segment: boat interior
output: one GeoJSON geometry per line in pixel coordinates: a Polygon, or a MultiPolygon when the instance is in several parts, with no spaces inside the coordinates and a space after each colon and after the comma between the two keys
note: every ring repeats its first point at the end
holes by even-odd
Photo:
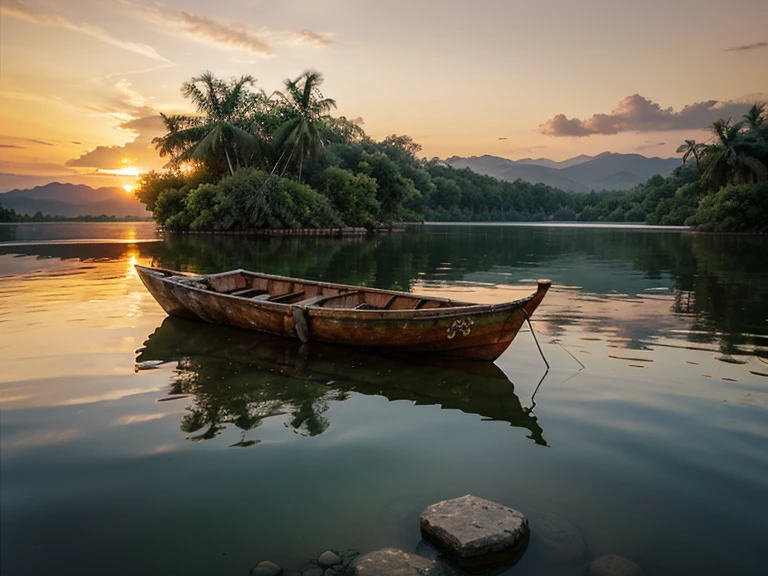
{"type": "Polygon", "coordinates": [[[177,275],[163,271],[163,275],[180,283],[197,288],[246,299],[284,304],[321,307],[331,309],[384,310],[417,310],[443,308],[470,305],[439,298],[427,298],[354,287],[348,287],[296,280],[282,279],[241,271],[205,276],[195,276],[177,275]]]}

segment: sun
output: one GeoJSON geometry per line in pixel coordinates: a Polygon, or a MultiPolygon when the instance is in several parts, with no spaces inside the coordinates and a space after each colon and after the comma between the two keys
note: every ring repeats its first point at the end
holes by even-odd
{"type": "Polygon", "coordinates": [[[134,189],[134,185],[129,184],[125,184],[124,186],[123,184],[123,189],[128,193],[132,192],[134,189]]]}

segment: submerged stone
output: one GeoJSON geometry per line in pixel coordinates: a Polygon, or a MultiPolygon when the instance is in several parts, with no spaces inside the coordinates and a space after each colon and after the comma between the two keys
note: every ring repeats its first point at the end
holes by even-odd
{"type": "Polygon", "coordinates": [[[420,576],[428,574],[433,562],[424,558],[395,549],[389,548],[362,555],[356,558],[350,565],[350,573],[355,576],[420,576]]]}
{"type": "Polygon", "coordinates": [[[579,558],[585,552],[585,544],[580,532],[575,526],[566,520],[553,514],[545,513],[531,515],[530,523],[533,535],[533,546],[539,554],[551,562],[564,562],[579,558]]]}
{"type": "Polygon", "coordinates": [[[460,565],[468,567],[479,566],[507,561],[523,554],[527,545],[529,534],[528,520],[520,511],[469,494],[459,498],[439,502],[429,506],[422,512],[420,523],[422,535],[450,554],[460,565]]]}
{"type": "Polygon", "coordinates": [[[318,564],[324,568],[329,568],[341,564],[342,560],[337,554],[330,550],[329,550],[320,555],[318,559],[318,564]]]}
{"type": "Polygon", "coordinates": [[[251,572],[251,576],[279,576],[282,572],[282,568],[275,564],[269,561],[263,561],[253,568],[251,572]]]}
{"type": "Polygon", "coordinates": [[[594,560],[589,567],[589,576],[644,576],[641,568],[634,562],[621,556],[615,555],[605,555],[594,560]]]}

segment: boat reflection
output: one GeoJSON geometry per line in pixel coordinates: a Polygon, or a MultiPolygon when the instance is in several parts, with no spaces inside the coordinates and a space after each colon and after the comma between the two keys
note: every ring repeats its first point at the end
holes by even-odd
{"type": "Polygon", "coordinates": [[[215,438],[229,423],[242,431],[242,440],[232,446],[251,446],[259,440],[246,440],[246,433],[260,426],[265,418],[287,414],[286,425],[297,433],[308,436],[320,435],[331,426],[327,414],[330,403],[347,400],[351,392],[382,396],[390,400],[409,400],[418,405],[438,405],[442,408],[478,415],[487,420],[502,421],[529,431],[527,437],[540,445],[547,445],[536,416],[522,405],[514,391],[514,385],[500,368],[491,363],[480,363],[423,357],[387,356],[351,349],[313,343],[306,344],[267,335],[169,317],[149,337],[136,359],[138,369],[155,366],[159,362],[177,362],[167,399],[187,395],[194,397],[181,422],[181,428],[194,442],[215,438]]]}

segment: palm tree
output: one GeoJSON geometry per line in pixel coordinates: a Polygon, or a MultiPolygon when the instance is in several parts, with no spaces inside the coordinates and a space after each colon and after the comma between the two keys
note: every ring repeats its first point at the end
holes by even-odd
{"type": "Polygon", "coordinates": [[[286,93],[278,93],[285,106],[283,113],[286,118],[275,134],[276,149],[280,152],[280,157],[275,165],[273,173],[287,153],[282,172],[283,174],[293,158],[299,162],[298,176],[300,181],[304,162],[316,160],[321,154],[323,150],[322,126],[331,109],[337,106],[333,99],[324,98],[319,89],[324,77],[318,72],[308,71],[294,80],[285,79],[286,93]]]}
{"type": "Polygon", "coordinates": [[[675,153],[683,153],[682,163],[685,165],[691,156],[695,159],[697,168],[699,168],[700,163],[701,153],[705,146],[703,143],[698,143],[694,140],[685,140],[685,143],[679,146],[675,153]]]}
{"type": "Polygon", "coordinates": [[[197,110],[197,116],[176,115],[172,116],[161,115],[169,132],[163,136],[152,140],[162,156],[170,155],[174,163],[192,160],[210,162],[223,152],[230,173],[234,175],[235,167],[239,168],[241,160],[246,163],[259,150],[260,140],[246,130],[251,122],[250,115],[263,93],[254,93],[249,90],[256,80],[252,77],[246,76],[226,82],[217,78],[207,71],[182,85],[182,95],[191,99],[197,110]]]}
{"type": "Polygon", "coordinates": [[[768,111],[766,111],[766,103],[755,103],[743,117],[745,122],[749,127],[750,132],[756,133],[764,138],[768,138],[768,111]]]}
{"type": "Polygon", "coordinates": [[[766,103],[755,103],[743,117],[747,127],[746,136],[751,149],[751,155],[759,159],[768,168],[768,112],[766,109],[766,103]]]}
{"type": "Polygon", "coordinates": [[[713,123],[710,129],[715,138],[715,142],[705,148],[702,154],[702,177],[710,191],[716,191],[727,185],[760,181],[768,177],[768,170],[762,162],[750,154],[750,144],[743,133],[744,122],[738,122],[732,125],[730,118],[726,120],[719,120],[713,123]]]}

